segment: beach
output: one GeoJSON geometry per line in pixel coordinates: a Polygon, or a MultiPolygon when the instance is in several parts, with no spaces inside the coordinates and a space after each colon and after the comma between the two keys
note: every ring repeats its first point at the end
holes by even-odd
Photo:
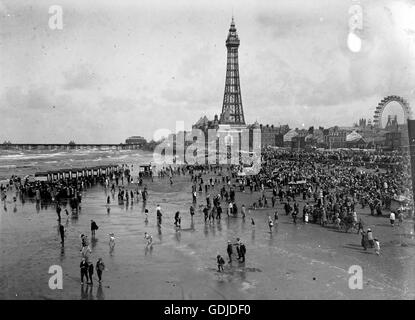
{"type": "MultiPolygon", "coordinates": [[[[84,192],[80,212],[77,218],[69,213],[68,217],[62,212],[62,223],[66,229],[65,247],[61,247],[55,206],[41,206],[37,211],[35,201],[13,202],[9,193],[5,206],[0,207],[0,251],[0,299],[369,299],[415,299],[414,274],[415,244],[412,221],[407,221],[401,226],[390,227],[388,218],[371,216],[368,207],[363,210],[358,207],[357,212],[382,240],[382,252],[378,257],[371,248],[365,252],[360,248],[360,235],[322,227],[317,224],[293,224],[291,217],[284,214],[283,205],[277,201],[277,209],[280,215],[278,226],[270,233],[267,222],[275,210],[271,208],[248,210],[247,217],[229,217],[224,213],[221,220],[205,224],[201,207],[205,202],[205,192],[199,192],[193,222],[188,209],[192,205],[190,176],[175,176],[171,186],[167,178],[145,179],[144,184],[148,187],[149,197],[147,203],[149,217],[147,225],[141,201],[127,207],[111,198],[109,214],[106,205],[107,194],[105,187],[98,185],[84,192]],[[92,261],[102,258],[108,270],[104,271],[102,285],[80,285],[80,234],[90,235],[90,222],[92,218],[99,226],[95,240],[91,241],[92,261]],[[230,265],[226,264],[223,273],[217,273],[216,262],[217,253],[225,257],[227,240],[235,241],[238,236],[247,246],[246,262],[242,264],[235,261],[230,265]],[[48,285],[49,277],[48,270],[51,265],[60,265],[63,271],[63,289],[51,290],[48,285]],[[349,289],[349,267],[359,265],[363,270],[363,290],[349,289]],[[162,228],[156,226],[156,205],[161,204],[163,215],[162,228]],[[153,248],[147,251],[143,232],[149,232],[153,238],[153,248]],[[174,213],[179,210],[182,217],[181,230],[174,228],[174,213]],[[116,245],[112,254],[109,249],[109,233],[115,233],[116,245]],[[251,217],[255,222],[255,226],[251,226],[251,217]]],[[[257,193],[243,192],[236,191],[236,203],[248,206],[259,198],[257,193]]]]}

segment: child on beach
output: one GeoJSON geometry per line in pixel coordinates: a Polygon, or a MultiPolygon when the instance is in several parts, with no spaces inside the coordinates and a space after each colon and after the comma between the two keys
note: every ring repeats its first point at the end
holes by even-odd
{"type": "Polygon", "coordinates": [[[82,234],[81,233],[80,239],[81,237],[81,250],[79,251],[82,251],[84,247],[88,246],[89,242],[88,244],[88,239],[86,235],[82,234]]]}
{"type": "Polygon", "coordinates": [[[174,218],[175,220],[174,225],[179,228],[180,228],[181,224],[180,212],[178,210],[175,214],[175,218],[174,218]]]}
{"type": "Polygon", "coordinates": [[[271,232],[272,232],[273,224],[273,222],[270,216],[268,218],[268,223],[270,231],[271,232]]]}
{"type": "Polygon", "coordinates": [[[380,241],[379,243],[378,239],[375,238],[374,241],[375,253],[378,255],[380,255],[380,241]]]}
{"type": "Polygon", "coordinates": [[[147,239],[147,247],[151,246],[152,244],[152,236],[146,232],[145,233],[144,237],[145,239],[146,241],[147,239]]]}
{"type": "Polygon", "coordinates": [[[114,233],[110,233],[109,236],[110,236],[109,245],[110,249],[114,249],[115,245],[115,238],[114,233]]]}
{"type": "Polygon", "coordinates": [[[224,270],[223,266],[225,263],[225,262],[222,256],[221,258],[221,255],[217,255],[218,273],[219,272],[220,272],[224,270]]]}
{"type": "Polygon", "coordinates": [[[390,214],[390,223],[392,227],[394,227],[395,221],[395,213],[392,211],[390,214]]]}
{"type": "Polygon", "coordinates": [[[278,221],[279,217],[277,210],[276,210],[274,214],[274,224],[278,225],[278,221]]]}

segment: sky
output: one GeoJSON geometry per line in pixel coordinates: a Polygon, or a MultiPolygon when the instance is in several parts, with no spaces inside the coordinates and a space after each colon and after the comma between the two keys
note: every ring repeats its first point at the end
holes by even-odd
{"type": "Polygon", "coordinates": [[[329,126],[350,126],[360,118],[372,118],[375,108],[382,98],[389,95],[400,95],[415,106],[415,1],[401,0],[289,0],[231,0],[180,0],[176,1],[160,0],[56,0],[52,1],[0,0],[0,142],[7,140],[17,143],[68,143],[71,139],[78,143],[121,143],[130,135],[141,135],[150,140],[163,128],[174,130],[177,122],[183,120],[186,130],[204,114],[211,118],[221,113],[226,69],[226,51],[225,42],[233,13],[240,40],[239,63],[243,107],[246,122],[280,125],[288,123],[290,127],[329,126]],[[52,30],[49,26],[51,5],[61,5],[64,28],[52,30]],[[350,23],[356,4],[362,10],[362,28],[353,31],[355,41],[349,43],[350,23]]]}

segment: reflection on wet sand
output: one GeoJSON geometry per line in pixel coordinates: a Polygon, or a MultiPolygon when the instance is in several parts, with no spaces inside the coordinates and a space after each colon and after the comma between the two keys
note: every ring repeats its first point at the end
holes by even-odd
{"type": "Polygon", "coordinates": [[[105,297],[104,292],[102,286],[102,284],[99,284],[97,291],[96,298],[98,300],[105,300],[105,297]]]}

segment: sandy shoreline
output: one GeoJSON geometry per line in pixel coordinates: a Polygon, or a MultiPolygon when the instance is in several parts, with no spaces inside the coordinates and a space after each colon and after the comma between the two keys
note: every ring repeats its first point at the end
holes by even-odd
{"type": "MultiPolygon", "coordinates": [[[[280,215],[280,223],[276,231],[270,235],[267,224],[267,217],[273,213],[272,209],[262,209],[250,212],[244,223],[241,216],[228,218],[224,215],[221,222],[206,226],[199,207],[192,224],[188,210],[191,204],[190,177],[182,176],[174,179],[174,185],[170,186],[167,179],[154,179],[154,183],[147,181],[149,192],[148,207],[150,211],[149,223],[145,225],[141,202],[127,208],[112,201],[108,215],[105,206],[105,190],[100,186],[92,188],[84,194],[81,213],[77,219],[64,217],[62,222],[68,230],[64,250],[60,247],[55,210],[50,206],[37,212],[33,202],[18,203],[14,205],[9,199],[6,205],[7,211],[1,206],[1,218],[0,299],[394,299],[398,298],[411,299],[415,297],[413,268],[415,248],[414,241],[409,235],[409,230],[414,228],[410,222],[401,227],[391,228],[386,217],[370,217],[368,209],[363,210],[363,217],[382,240],[382,254],[379,258],[373,252],[364,253],[360,246],[360,235],[348,234],[314,225],[292,224],[292,218],[284,216],[282,205],[277,202],[280,215]],[[96,242],[92,243],[92,258],[95,263],[98,257],[102,257],[109,271],[104,272],[103,286],[81,287],[79,274],[80,250],[80,233],[90,234],[89,223],[92,218],[99,226],[96,242]],[[217,273],[215,256],[219,253],[226,257],[226,241],[240,237],[247,245],[247,259],[245,265],[234,262],[231,266],[226,265],[224,274],[217,273]],[[348,286],[348,267],[358,264],[364,268],[365,285],[363,290],[350,290],[348,286]],[[48,267],[55,264],[61,265],[64,271],[64,290],[50,290],[48,286],[48,267]],[[156,224],[155,207],[160,203],[164,212],[163,225],[159,234],[156,224]],[[178,209],[182,215],[182,231],[176,232],[173,225],[174,212],[178,209]],[[152,252],[145,251],[144,231],[153,235],[154,245],[152,252]],[[108,235],[112,231],[116,236],[116,247],[113,254],[109,254],[108,235]],[[256,221],[254,229],[250,224],[251,215],[256,221]]],[[[242,193],[238,191],[236,195],[236,203],[248,205],[258,198],[258,194],[242,193]]],[[[200,193],[197,205],[204,204],[205,193],[200,193]]]]}

